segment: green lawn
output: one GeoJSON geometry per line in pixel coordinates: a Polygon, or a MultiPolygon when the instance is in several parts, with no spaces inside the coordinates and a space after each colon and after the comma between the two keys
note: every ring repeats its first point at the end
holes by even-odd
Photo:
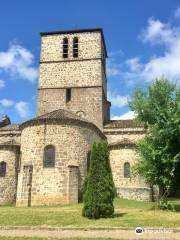
{"type": "MultiPolygon", "coordinates": [[[[0,240],[93,240],[94,238],[70,238],[63,239],[61,238],[62,239],[56,238],[45,238],[29,237],[0,237],[0,240]]],[[[102,238],[95,238],[95,240],[117,240],[115,239],[105,238],[106,239],[102,238]]],[[[117,239],[118,240],[124,240],[122,239],[117,239]]]]}
{"type": "MultiPolygon", "coordinates": [[[[73,205],[57,206],[36,207],[26,208],[17,208],[10,206],[0,207],[0,226],[54,226],[58,227],[63,226],[63,227],[67,226],[69,227],[74,226],[78,227],[83,226],[110,226],[135,227],[139,226],[144,227],[180,227],[180,211],[175,212],[158,210],[154,207],[155,203],[133,201],[120,199],[116,199],[114,203],[115,207],[115,213],[113,218],[94,220],[90,220],[81,216],[82,204],[73,205]]],[[[180,200],[175,200],[171,200],[176,204],[176,208],[180,210],[180,200]]]]}

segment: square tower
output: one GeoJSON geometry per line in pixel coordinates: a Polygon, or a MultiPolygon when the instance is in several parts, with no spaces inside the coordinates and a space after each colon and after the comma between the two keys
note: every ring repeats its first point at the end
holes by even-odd
{"type": "Polygon", "coordinates": [[[103,128],[103,123],[109,120],[109,112],[110,104],[107,99],[106,61],[107,53],[102,29],[86,29],[82,30],[65,31],[55,32],[45,32],[41,33],[41,45],[40,68],[40,74],[38,92],[38,115],[42,115],[58,109],[63,109],[71,111],[94,123],[96,125],[101,129],[103,128]]]}

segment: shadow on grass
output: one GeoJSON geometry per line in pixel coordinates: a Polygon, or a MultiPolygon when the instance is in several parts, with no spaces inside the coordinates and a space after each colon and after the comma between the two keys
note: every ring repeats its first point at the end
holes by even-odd
{"type": "Polygon", "coordinates": [[[174,204],[174,207],[176,212],[180,212],[180,204],[174,204]]]}
{"type": "Polygon", "coordinates": [[[117,218],[122,217],[127,214],[125,213],[113,213],[115,214],[111,217],[113,218],[117,218]]]}

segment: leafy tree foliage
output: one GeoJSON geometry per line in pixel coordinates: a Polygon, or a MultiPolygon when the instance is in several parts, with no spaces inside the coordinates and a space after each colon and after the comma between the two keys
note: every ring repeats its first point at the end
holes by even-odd
{"type": "Polygon", "coordinates": [[[86,180],[86,190],[83,198],[84,202],[83,213],[82,211],[83,216],[87,217],[91,219],[97,219],[101,217],[108,217],[112,216],[114,212],[113,201],[115,194],[115,190],[110,166],[108,146],[106,142],[99,143],[94,143],[92,149],[91,154],[89,171],[88,176],[86,180]]]}
{"type": "Polygon", "coordinates": [[[131,109],[137,114],[137,119],[144,124],[147,129],[147,135],[137,144],[137,150],[140,156],[139,160],[134,168],[135,172],[145,178],[150,185],[158,185],[160,189],[160,194],[169,194],[170,190],[174,190],[177,186],[177,182],[180,178],[180,92],[176,85],[165,79],[158,79],[145,91],[139,89],[135,91],[132,100],[129,104],[131,109]]]}

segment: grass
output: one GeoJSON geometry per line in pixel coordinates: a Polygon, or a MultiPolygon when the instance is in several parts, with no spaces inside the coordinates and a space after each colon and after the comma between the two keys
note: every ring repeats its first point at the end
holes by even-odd
{"type": "MultiPolygon", "coordinates": [[[[0,237],[0,240],[67,240],[67,238],[64,239],[60,238],[45,238],[29,237],[0,237]]],[[[89,238],[91,239],[87,238],[68,238],[68,240],[93,240],[94,238],[89,238]]],[[[108,238],[104,239],[105,238],[95,238],[97,240],[116,240],[116,239],[112,239],[108,238]]],[[[117,239],[119,240],[124,240],[122,239],[117,239]]]]}
{"type": "MultiPolygon", "coordinates": [[[[0,237],[0,240],[67,240],[67,238],[64,239],[60,238],[45,238],[29,237],[0,237]]],[[[94,238],[68,238],[68,240],[93,240],[94,238]]],[[[94,239],[97,240],[122,240],[124,239],[119,239],[105,238],[106,239],[102,238],[96,238],[94,239]]]]}
{"type": "MultiPolygon", "coordinates": [[[[163,211],[156,209],[154,203],[133,201],[134,200],[115,199],[114,203],[115,207],[115,213],[113,218],[102,219],[94,220],[90,220],[81,216],[82,204],[59,206],[31,207],[32,208],[17,208],[10,206],[0,207],[0,226],[35,226],[70,227],[95,226],[110,226],[135,227],[139,226],[144,227],[180,227],[180,212],[163,211]]],[[[180,199],[171,199],[177,209],[180,208],[180,199]]]]}

